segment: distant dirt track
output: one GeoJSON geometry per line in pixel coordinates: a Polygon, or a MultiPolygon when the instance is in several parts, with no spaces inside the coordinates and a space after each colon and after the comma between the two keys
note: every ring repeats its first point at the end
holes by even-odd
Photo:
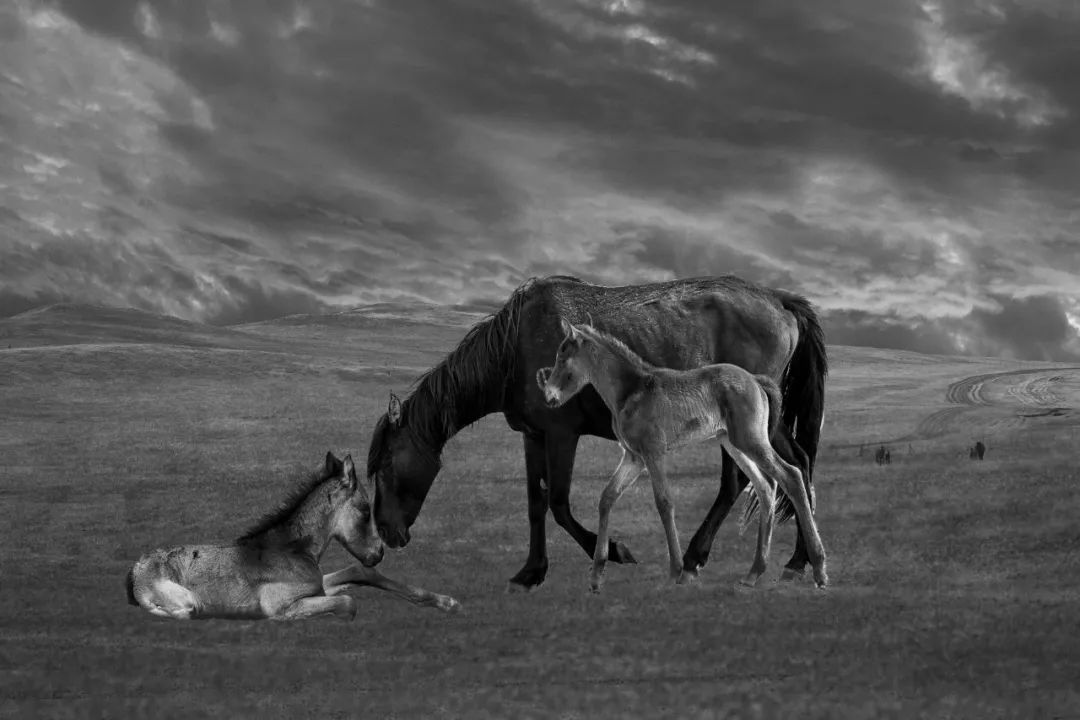
{"type": "Polygon", "coordinates": [[[876,441],[884,444],[906,442],[935,437],[955,426],[959,420],[980,408],[994,408],[1013,409],[1017,411],[1012,417],[998,418],[989,423],[990,427],[1021,427],[1028,418],[1070,415],[1080,404],[1080,367],[1051,367],[1023,369],[976,375],[962,379],[949,385],[945,394],[946,401],[952,404],[923,418],[912,433],[890,440],[876,441]],[[1005,384],[998,381],[1014,378],[1016,380],[1005,384]]]}

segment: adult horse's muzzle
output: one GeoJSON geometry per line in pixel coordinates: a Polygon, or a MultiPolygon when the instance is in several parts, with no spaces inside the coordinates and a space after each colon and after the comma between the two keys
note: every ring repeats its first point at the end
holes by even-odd
{"type": "Polygon", "coordinates": [[[397,549],[404,548],[409,542],[411,538],[408,528],[395,529],[390,527],[385,523],[377,523],[378,532],[384,543],[392,549],[397,549]]]}

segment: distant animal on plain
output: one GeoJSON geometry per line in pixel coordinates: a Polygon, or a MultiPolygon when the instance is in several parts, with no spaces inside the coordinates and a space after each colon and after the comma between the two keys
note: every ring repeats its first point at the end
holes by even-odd
{"type": "Polygon", "coordinates": [[[596,546],[590,584],[593,591],[600,591],[608,555],[608,529],[611,510],[620,497],[646,469],[652,481],[654,498],[667,538],[671,576],[682,582],[693,580],[698,573],[684,568],[665,466],[665,455],[677,447],[715,437],[752,482],[759,506],[759,529],[756,556],[743,584],[754,587],[767,569],[773,526],[777,484],[792,501],[803,531],[817,587],[827,586],[825,553],[814,517],[805,459],[801,469],[785,461],[773,445],[792,446],[792,441],[780,422],[781,397],[775,381],[732,364],[712,364],[689,370],[675,370],[648,365],[623,342],[586,324],[576,325],[562,320],[564,338],[558,349],[553,367],[538,370],[537,381],[552,408],[564,405],[590,383],[608,407],[613,419],[613,431],[623,451],[621,462],[601,495],[596,546]]]}
{"type": "Polygon", "coordinates": [[[323,466],[299,486],[279,510],[268,515],[236,542],[222,545],[190,545],[157,550],[143,555],[130,570],[126,579],[127,600],[157,616],[176,619],[204,619],[213,618],[295,620],[330,614],[351,620],[356,615],[356,600],[343,592],[355,586],[374,586],[417,604],[449,610],[459,607],[456,599],[393,581],[375,570],[383,555],[383,545],[373,523],[368,493],[357,477],[351,455],[341,460],[328,451],[323,466]],[[318,563],[332,540],[336,540],[362,564],[322,575],[318,563]]]}
{"type": "Polygon", "coordinates": [[[981,440],[976,442],[974,449],[975,455],[978,460],[983,460],[985,455],[986,447],[981,440]]]}

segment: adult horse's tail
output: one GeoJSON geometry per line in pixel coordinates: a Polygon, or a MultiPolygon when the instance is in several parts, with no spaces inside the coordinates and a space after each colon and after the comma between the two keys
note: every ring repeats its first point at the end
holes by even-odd
{"type": "MultiPolygon", "coordinates": [[[[798,338],[794,352],[781,382],[783,401],[782,422],[807,457],[807,476],[805,481],[810,491],[811,506],[815,505],[812,477],[824,414],[825,381],[828,371],[824,334],[815,311],[806,298],[790,293],[778,292],[782,306],[796,318],[798,326],[798,338]]],[[[784,521],[794,516],[794,506],[786,494],[780,493],[776,510],[777,520],[784,521]]],[[[744,512],[744,521],[748,521],[757,506],[756,497],[752,497],[744,512]]]]}

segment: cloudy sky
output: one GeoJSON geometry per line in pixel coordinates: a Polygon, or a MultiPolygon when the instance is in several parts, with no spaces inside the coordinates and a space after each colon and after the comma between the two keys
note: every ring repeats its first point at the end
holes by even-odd
{"type": "Polygon", "coordinates": [[[383,301],[498,303],[524,278],[558,272],[612,284],[727,272],[805,293],[821,308],[832,343],[1045,359],[1080,359],[1080,5],[1074,0],[789,0],[269,0],[254,5],[226,0],[4,0],[0,5],[0,317],[58,300],[127,305],[214,323],[232,323],[383,301]]]}

